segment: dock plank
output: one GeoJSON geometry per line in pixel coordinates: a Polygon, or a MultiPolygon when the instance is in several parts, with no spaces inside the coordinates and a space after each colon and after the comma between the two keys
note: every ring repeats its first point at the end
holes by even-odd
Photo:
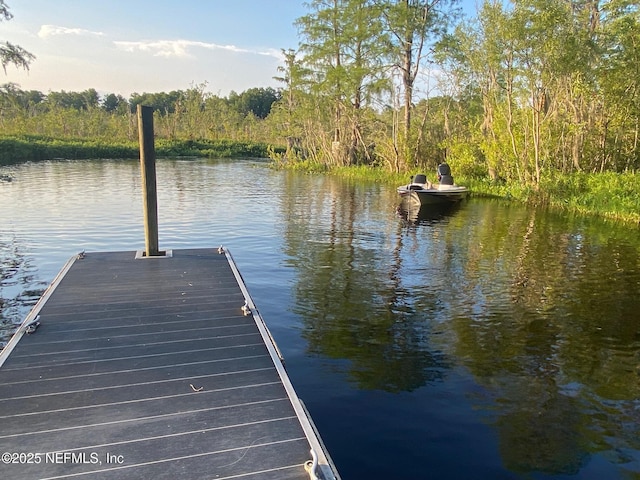
{"type": "Polygon", "coordinates": [[[26,336],[22,328],[0,364],[0,451],[26,454],[0,466],[1,478],[82,478],[99,479],[142,478],[178,478],[309,479],[304,467],[312,447],[321,457],[320,478],[337,478],[299,403],[254,306],[252,315],[243,315],[241,308],[248,295],[230,256],[213,249],[175,250],[170,258],[135,259],[135,252],[97,252],[75,259],[29,316],[39,315],[41,325],[35,333],[26,336]]]}

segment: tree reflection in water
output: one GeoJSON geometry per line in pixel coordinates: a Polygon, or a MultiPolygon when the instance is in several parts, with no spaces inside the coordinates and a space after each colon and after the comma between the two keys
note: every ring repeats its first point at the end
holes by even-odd
{"type": "Polygon", "coordinates": [[[501,457],[508,470],[521,473],[577,474],[593,454],[601,452],[616,464],[632,463],[640,448],[639,402],[640,327],[636,321],[640,295],[640,257],[636,242],[610,236],[599,221],[580,220],[490,201],[471,202],[446,211],[397,209],[398,222],[395,233],[367,230],[362,223],[367,207],[355,188],[343,185],[344,191],[322,191],[288,233],[288,253],[299,278],[295,286],[295,311],[304,321],[304,333],[310,352],[348,361],[348,375],[362,389],[376,389],[391,392],[413,391],[433,382],[445,381],[450,368],[464,367],[488,393],[481,396],[468,395],[498,432],[501,457]],[[299,238],[312,239],[299,244],[299,238]]]}

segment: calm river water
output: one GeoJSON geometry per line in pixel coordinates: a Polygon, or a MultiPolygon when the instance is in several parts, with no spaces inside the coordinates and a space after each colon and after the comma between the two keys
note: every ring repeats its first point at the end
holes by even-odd
{"type": "MultiPolygon", "coordinates": [[[[160,249],[227,246],[231,251],[254,299],[284,355],[293,384],[310,411],[343,479],[640,479],[640,232],[635,228],[482,199],[471,199],[454,212],[418,219],[399,210],[395,189],[375,184],[356,184],[336,178],[275,171],[256,161],[160,160],[157,165],[160,249]]],[[[144,249],[139,163],[131,161],[53,161],[0,168],[12,181],[0,180],[0,322],[4,341],[69,257],[79,252],[144,249]]]]}

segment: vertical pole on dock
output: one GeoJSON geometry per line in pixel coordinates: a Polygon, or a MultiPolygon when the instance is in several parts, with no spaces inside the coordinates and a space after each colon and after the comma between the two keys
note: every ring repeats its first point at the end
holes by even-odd
{"type": "Polygon", "coordinates": [[[140,151],[140,158],[142,182],[143,207],[144,213],[145,247],[147,257],[160,255],[159,251],[158,236],[157,196],[156,181],[155,154],[154,140],[153,108],[147,106],[137,105],[137,111],[140,151]]]}

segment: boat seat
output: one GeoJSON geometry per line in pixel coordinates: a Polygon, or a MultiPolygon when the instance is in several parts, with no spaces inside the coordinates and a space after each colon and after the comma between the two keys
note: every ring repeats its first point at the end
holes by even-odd
{"type": "Polygon", "coordinates": [[[443,185],[453,185],[454,183],[454,181],[453,176],[449,175],[441,175],[440,178],[440,184],[443,185]]]}
{"type": "Polygon", "coordinates": [[[422,174],[418,174],[413,178],[412,183],[415,184],[423,184],[427,183],[427,180],[426,175],[422,174]]]}
{"type": "Polygon", "coordinates": [[[454,180],[451,174],[451,169],[447,163],[440,163],[437,168],[437,174],[440,185],[454,185],[454,180]]]}

